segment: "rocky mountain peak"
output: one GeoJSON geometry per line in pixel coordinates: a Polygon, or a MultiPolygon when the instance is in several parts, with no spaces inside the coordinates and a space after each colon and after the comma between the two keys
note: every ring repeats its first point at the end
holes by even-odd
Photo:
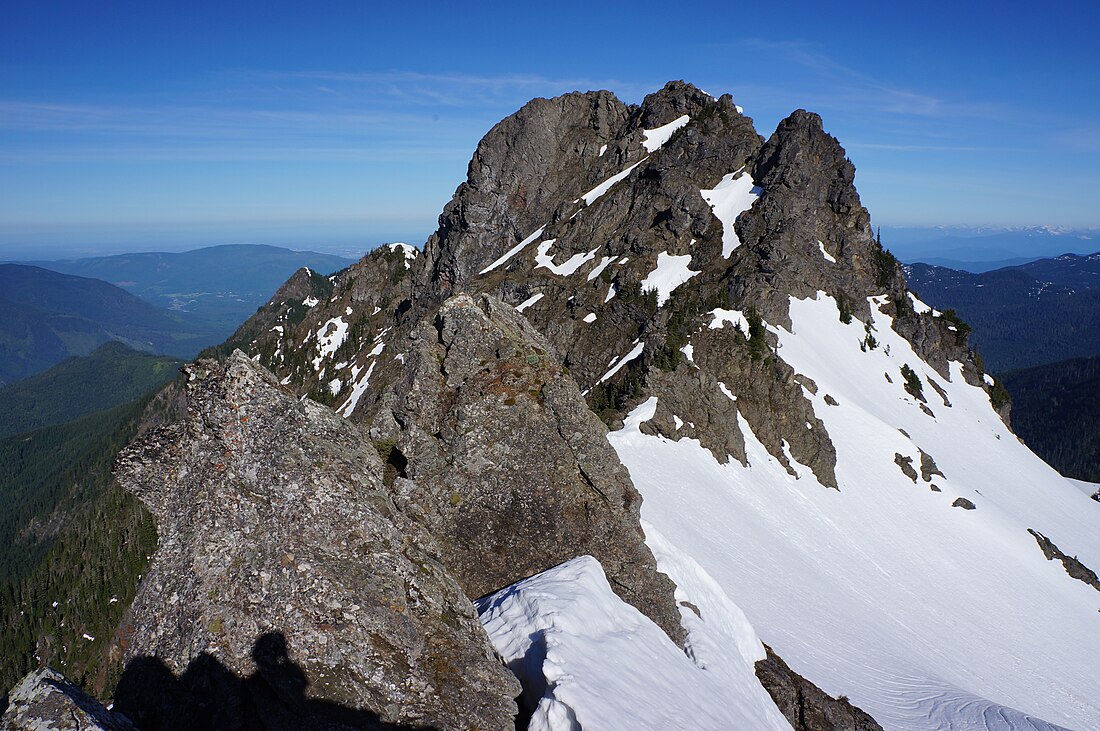
{"type": "Polygon", "coordinates": [[[693,117],[706,106],[712,104],[716,101],[712,96],[690,83],[679,80],[668,81],[663,88],[646,96],[638,109],[639,122],[641,127],[650,129],[659,127],[672,122],[684,115],[693,117]]]}
{"type": "Polygon", "coordinates": [[[117,707],[145,731],[202,727],[251,728],[251,717],[271,719],[264,728],[373,728],[384,723],[455,728],[511,728],[517,685],[493,656],[469,600],[439,562],[440,547],[426,531],[396,508],[385,486],[380,455],[357,427],[321,406],[283,391],[268,372],[237,351],[221,363],[201,360],[187,368],[187,415],[184,422],[152,431],[120,456],[117,474],[121,483],[143,500],[157,518],[159,545],[122,629],[127,665],[116,694],[117,707]]]}

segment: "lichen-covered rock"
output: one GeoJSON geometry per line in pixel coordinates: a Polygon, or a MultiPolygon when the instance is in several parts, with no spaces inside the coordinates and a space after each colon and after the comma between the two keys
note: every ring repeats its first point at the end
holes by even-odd
{"type": "Polygon", "coordinates": [[[615,591],[661,626],[675,641],[683,638],[670,580],[658,571],[639,524],[641,499],[607,440],[606,428],[587,407],[577,386],[553,356],[549,345],[518,312],[489,296],[458,295],[445,302],[434,319],[419,326],[410,345],[405,378],[396,384],[372,430],[372,437],[385,445],[412,481],[396,480],[399,505],[424,523],[445,549],[441,559],[471,597],[478,597],[580,555],[594,555],[604,567],[615,591]]]}
{"type": "Polygon", "coordinates": [[[202,360],[187,368],[188,411],[184,422],[151,432],[119,456],[117,478],[147,504],[158,520],[159,545],[123,629],[128,666],[118,687],[118,706],[142,728],[191,728],[217,718],[219,728],[249,728],[258,718],[262,728],[375,727],[383,723],[450,728],[511,728],[518,686],[491,649],[467,597],[439,563],[437,546],[424,530],[396,509],[382,483],[382,460],[360,429],[325,408],[282,391],[269,373],[237,351],[222,364],[202,360]]]}
{"type": "Polygon", "coordinates": [[[0,731],[134,731],[133,725],[122,715],[110,711],[59,673],[49,668],[41,668],[25,676],[15,688],[10,691],[8,698],[8,707],[0,720],[0,731]]]}

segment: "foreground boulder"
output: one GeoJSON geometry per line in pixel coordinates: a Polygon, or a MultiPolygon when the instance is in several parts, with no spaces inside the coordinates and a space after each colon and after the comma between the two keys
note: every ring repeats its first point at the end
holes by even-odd
{"type": "Polygon", "coordinates": [[[117,471],[121,483],[143,500],[158,520],[159,546],[122,631],[128,664],[116,694],[117,706],[146,731],[173,728],[367,728],[414,727],[512,729],[518,685],[496,657],[466,596],[439,563],[437,546],[421,527],[396,510],[382,482],[382,461],[358,428],[323,407],[284,392],[269,373],[237,351],[223,364],[203,360],[187,368],[189,406],[185,422],[156,430],[121,454],[117,471]]]}
{"type": "Polygon", "coordinates": [[[134,731],[132,724],[125,718],[108,710],[57,672],[49,668],[42,668],[27,675],[9,694],[7,710],[0,719],[0,731],[35,731],[48,729],[52,731],[134,731]]]}

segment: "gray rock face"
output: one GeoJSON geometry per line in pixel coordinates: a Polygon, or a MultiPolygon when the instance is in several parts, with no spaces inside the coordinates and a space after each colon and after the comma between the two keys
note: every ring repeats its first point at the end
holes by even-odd
{"type": "Polygon", "coordinates": [[[262,728],[372,728],[384,723],[447,728],[511,728],[518,686],[495,656],[466,597],[439,563],[437,545],[425,531],[395,508],[382,481],[382,461],[360,430],[327,409],[282,391],[270,374],[237,351],[223,364],[203,360],[189,367],[187,420],[152,432],[119,456],[118,480],[143,500],[158,520],[159,546],[124,627],[128,665],[118,689],[118,704],[141,728],[190,728],[218,717],[219,728],[244,728],[258,718],[262,728]]]}
{"type": "Polygon", "coordinates": [[[8,708],[0,719],[0,731],[134,731],[134,727],[124,716],[110,711],[54,670],[47,668],[42,668],[27,675],[10,693],[8,699],[8,708]]]}
{"type": "Polygon", "coordinates": [[[446,301],[433,321],[424,322],[413,334],[404,377],[387,397],[390,408],[380,413],[371,430],[372,437],[397,455],[409,481],[397,479],[398,506],[414,515],[447,548],[441,559],[471,597],[481,596],[577,556],[591,554],[601,562],[616,592],[660,625],[675,641],[683,638],[670,580],[658,572],[639,525],[641,499],[606,438],[606,428],[588,408],[576,385],[553,356],[549,345],[518,312],[491,297],[458,295],[446,301]]]}
{"type": "Polygon", "coordinates": [[[756,675],[795,731],[882,731],[882,727],[868,714],[848,701],[846,697],[833,698],[796,673],[766,645],[767,658],[756,663],[756,675]]]}
{"type": "Polygon", "coordinates": [[[1094,571],[1080,561],[1074,556],[1070,556],[1061,551],[1051,540],[1044,535],[1032,529],[1027,530],[1035,539],[1047,560],[1057,560],[1061,562],[1068,575],[1100,591],[1100,579],[1094,571]]]}

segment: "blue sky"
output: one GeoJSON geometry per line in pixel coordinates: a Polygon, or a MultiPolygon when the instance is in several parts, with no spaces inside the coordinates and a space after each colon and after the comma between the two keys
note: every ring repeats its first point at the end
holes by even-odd
{"type": "Polygon", "coordinates": [[[70,255],[133,250],[175,249],[229,242],[258,242],[328,250],[361,249],[395,237],[421,243],[464,174],[476,142],[493,124],[532,97],[605,87],[632,103],[670,79],[684,78],[715,94],[730,92],[766,137],[782,117],[800,106],[820,113],[856,163],[860,193],[878,225],[1100,225],[1100,3],[1059,2],[1054,9],[1018,2],[830,3],[507,3],[69,2],[0,0],[0,256],[70,255]]]}

